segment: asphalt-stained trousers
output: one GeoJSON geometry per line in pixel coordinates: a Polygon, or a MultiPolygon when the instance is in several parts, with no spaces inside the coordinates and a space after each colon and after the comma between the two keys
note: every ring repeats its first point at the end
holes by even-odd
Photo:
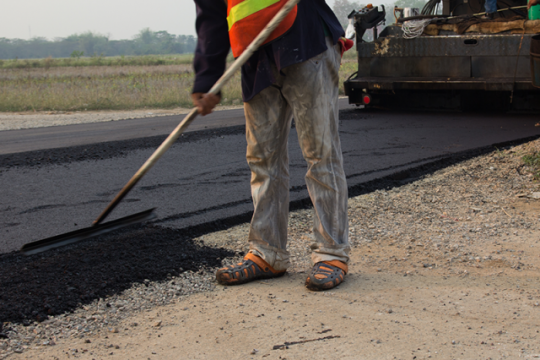
{"type": "Polygon", "coordinates": [[[313,263],[335,260],[348,262],[350,247],[348,242],[347,187],[338,129],[338,74],[341,58],[338,45],[333,45],[331,39],[327,38],[328,50],[307,61],[284,68],[281,74],[274,68],[277,81],[274,85],[265,89],[244,105],[246,119],[247,161],[251,170],[251,187],[254,209],[248,238],[251,252],[261,257],[278,271],[288,269],[289,255],[286,249],[289,211],[289,189],[288,136],[294,116],[300,147],[307,164],[306,185],[314,207],[312,258],[313,263]]]}

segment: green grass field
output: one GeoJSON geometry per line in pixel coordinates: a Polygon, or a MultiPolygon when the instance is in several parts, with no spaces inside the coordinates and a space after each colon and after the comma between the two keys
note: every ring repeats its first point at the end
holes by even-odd
{"type": "MultiPolygon", "coordinates": [[[[175,56],[155,56],[65,59],[9,60],[0,62],[0,112],[45,111],[125,110],[147,108],[158,108],[191,107],[190,91],[193,85],[194,75],[191,64],[193,55],[177,55],[175,56]]],[[[242,104],[241,95],[240,75],[239,73],[226,85],[223,91],[222,105],[238,105],[242,104]]],[[[343,93],[342,84],[357,68],[353,51],[349,51],[345,57],[340,72],[340,93],[343,93]]]]}
{"type": "Polygon", "coordinates": [[[191,64],[193,60],[193,54],[182,54],[178,55],[156,55],[134,56],[121,56],[105,57],[101,56],[61,58],[29,59],[22,59],[4,60],[0,59],[0,69],[21,69],[42,68],[47,69],[57,67],[76,67],[99,66],[149,66],[172,65],[180,65],[191,64]]]}

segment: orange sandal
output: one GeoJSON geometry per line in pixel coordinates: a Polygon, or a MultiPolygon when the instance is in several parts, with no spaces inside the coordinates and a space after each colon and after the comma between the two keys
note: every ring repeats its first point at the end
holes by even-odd
{"type": "Polygon", "coordinates": [[[260,257],[249,252],[244,258],[243,262],[220,269],[216,273],[216,279],[219,284],[226,285],[238,285],[261,279],[268,279],[283,276],[286,271],[276,271],[264,260],[260,257]]]}
{"type": "Polygon", "coordinates": [[[305,283],[306,287],[310,290],[319,291],[331,289],[343,282],[345,276],[348,271],[348,266],[344,263],[338,260],[329,261],[319,262],[315,264],[305,283]]]}

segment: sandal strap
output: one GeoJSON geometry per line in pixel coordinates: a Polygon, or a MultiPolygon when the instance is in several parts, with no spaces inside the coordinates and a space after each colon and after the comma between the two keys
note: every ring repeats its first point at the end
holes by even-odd
{"type": "Polygon", "coordinates": [[[332,266],[337,267],[344,271],[345,274],[349,273],[348,272],[348,265],[341,261],[337,260],[334,260],[330,261],[324,261],[324,263],[332,266]]]}
{"type": "Polygon", "coordinates": [[[261,258],[253,254],[249,253],[244,257],[243,261],[234,265],[230,265],[217,271],[216,278],[219,283],[226,285],[242,284],[248,282],[259,279],[266,279],[281,276],[285,274],[285,271],[277,271],[273,268],[261,258]]]}
{"type": "Polygon", "coordinates": [[[280,271],[275,270],[273,267],[268,264],[265,260],[258,256],[251,253],[248,253],[244,258],[244,260],[250,260],[254,262],[256,264],[264,271],[269,271],[275,274],[280,273],[280,271]]]}

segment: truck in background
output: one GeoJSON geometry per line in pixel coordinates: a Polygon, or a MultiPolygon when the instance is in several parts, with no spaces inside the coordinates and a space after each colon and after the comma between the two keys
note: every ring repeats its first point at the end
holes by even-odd
{"type": "Polygon", "coordinates": [[[370,107],[474,110],[479,109],[530,111],[540,111],[540,87],[535,87],[532,82],[532,69],[530,52],[532,35],[540,32],[540,20],[527,20],[526,0],[498,0],[498,10],[495,20],[483,16],[484,0],[430,0],[418,16],[416,11],[394,11],[396,23],[388,26],[378,35],[376,28],[386,17],[386,8],[375,6],[353,11],[350,16],[355,32],[358,57],[358,70],[343,84],[350,103],[370,107]],[[366,31],[373,31],[373,42],[361,41],[366,31]],[[442,10],[436,11],[442,1],[442,10]]]}

